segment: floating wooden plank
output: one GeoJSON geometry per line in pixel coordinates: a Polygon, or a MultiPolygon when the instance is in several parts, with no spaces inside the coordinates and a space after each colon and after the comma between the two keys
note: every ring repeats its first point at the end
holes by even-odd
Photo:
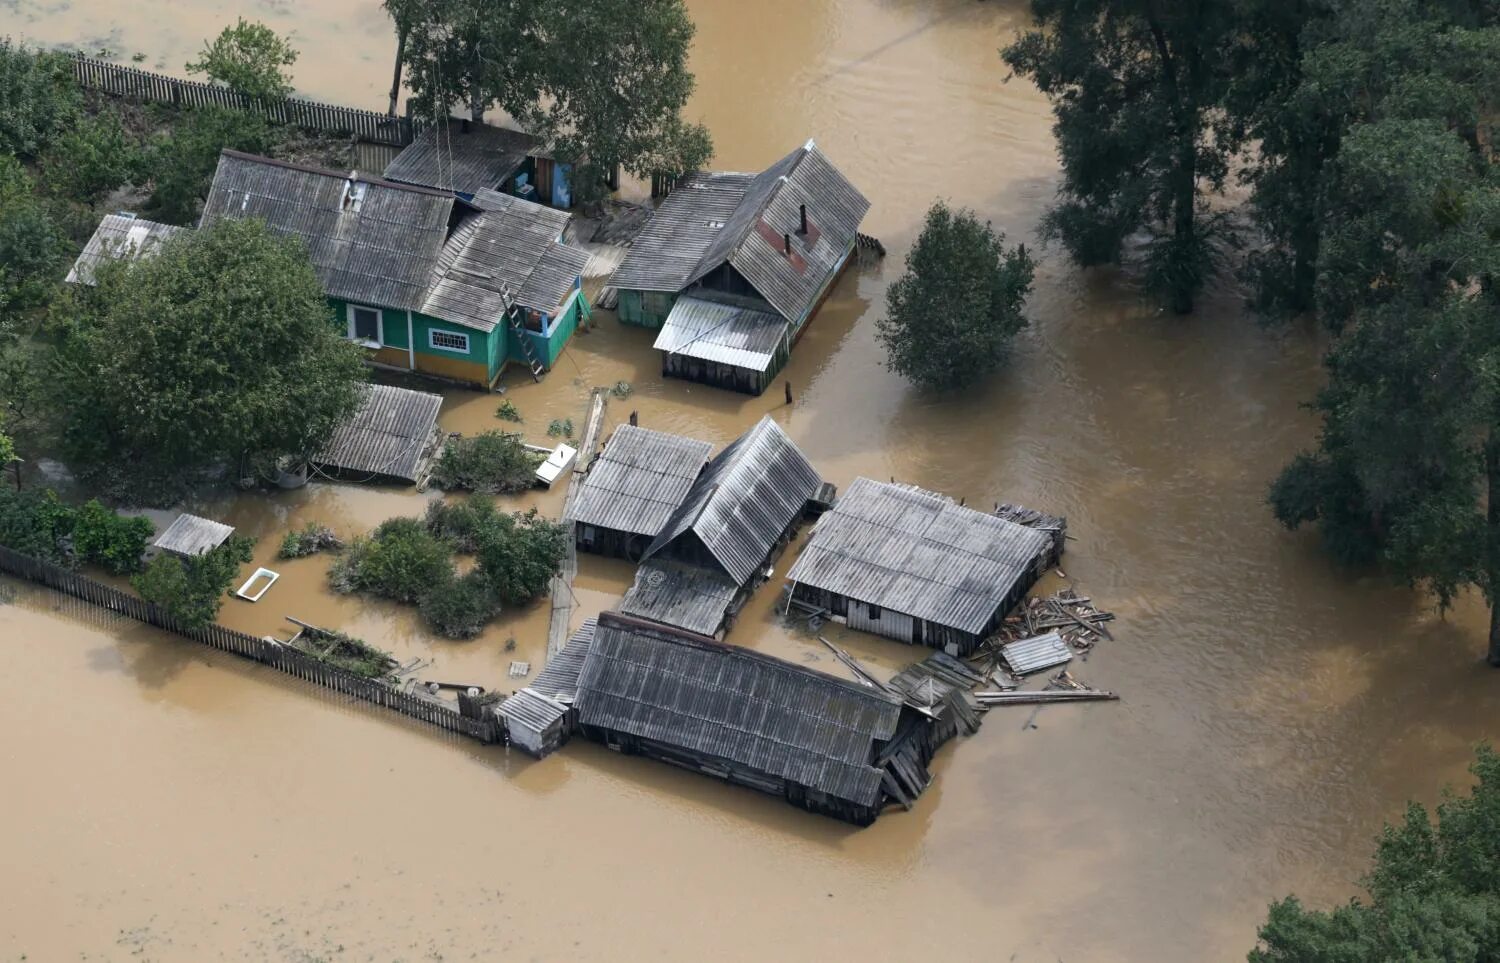
{"type": "Polygon", "coordinates": [[[1015,704],[1035,704],[1060,702],[1107,701],[1118,700],[1119,696],[1113,692],[1102,690],[1040,690],[1038,691],[990,691],[975,693],[975,698],[984,706],[1015,704]]]}

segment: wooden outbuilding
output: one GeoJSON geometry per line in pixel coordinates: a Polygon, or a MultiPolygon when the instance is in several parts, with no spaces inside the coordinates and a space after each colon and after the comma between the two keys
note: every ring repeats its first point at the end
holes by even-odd
{"type": "Polygon", "coordinates": [[[67,283],[95,284],[94,272],[103,264],[113,262],[131,262],[154,257],[169,240],[185,232],[185,228],[155,222],[127,213],[118,213],[105,216],[83,249],[66,278],[67,283]]]}
{"type": "Polygon", "coordinates": [[[468,200],[483,190],[493,190],[563,210],[573,206],[572,165],[557,162],[544,144],[531,134],[466,119],[450,118],[445,125],[430,124],[422,128],[412,143],[403,149],[384,169],[385,180],[449,190],[468,200]]]}
{"type": "Polygon", "coordinates": [[[184,558],[194,557],[205,554],[225,543],[234,532],[233,526],[188,513],[181,513],[152,543],[153,549],[184,558]]]}
{"type": "Polygon", "coordinates": [[[353,481],[392,480],[415,484],[424,482],[442,438],[437,419],[443,399],[440,395],[390,386],[372,385],[363,386],[361,404],[354,414],[337,428],[323,449],[310,460],[324,472],[353,481]]]}
{"type": "Polygon", "coordinates": [[[564,745],[575,730],[577,717],[574,705],[579,677],[593,641],[597,619],[586,619],[579,629],[547,663],[532,683],[501,702],[495,710],[504,725],[507,742],[537,758],[542,758],[564,745]]]}
{"type": "Polygon", "coordinates": [[[688,495],[707,463],[713,447],[709,442],[624,424],[616,429],[589,467],[568,506],[566,520],[573,522],[576,547],[581,551],[638,561],[688,495]]]}
{"type": "Polygon", "coordinates": [[[1020,600],[1056,557],[1052,534],[961,506],[946,496],[908,485],[858,478],[816,524],[808,541],[788,574],[793,599],[846,618],[848,627],[961,655],[972,652],[1020,600]]]}

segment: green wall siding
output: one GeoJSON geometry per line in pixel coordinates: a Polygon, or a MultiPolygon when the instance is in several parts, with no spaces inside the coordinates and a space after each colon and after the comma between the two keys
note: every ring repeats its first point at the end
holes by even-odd
{"type": "Polygon", "coordinates": [[[617,316],[622,323],[651,328],[661,328],[678,295],[670,292],[646,292],[630,290],[620,290],[617,308],[617,316]]]}
{"type": "MultiPolygon", "coordinates": [[[[444,321],[415,312],[412,314],[417,353],[466,361],[491,366],[490,334],[485,332],[444,321]],[[464,352],[434,348],[430,344],[429,332],[434,330],[467,335],[469,340],[469,352],[464,352]]],[[[490,366],[490,375],[494,375],[496,368],[490,366]]],[[[494,334],[499,335],[498,329],[494,334]]]]}
{"type": "MultiPolygon", "coordinates": [[[[417,353],[486,365],[492,378],[505,359],[503,351],[505,339],[499,330],[491,334],[424,315],[417,312],[411,312],[411,324],[417,353]],[[439,349],[431,346],[429,334],[431,330],[445,331],[467,335],[469,339],[469,352],[464,352],[439,349]]],[[[409,348],[406,311],[333,298],[329,298],[336,330],[343,334],[347,332],[349,303],[378,310],[382,317],[382,346],[404,350],[409,348]]]]}
{"type": "MultiPolygon", "coordinates": [[[[577,297],[573,298],[564,314],[553,321],[551,334],[547,336],[528,331],[525,335],[529,341],[536,358],[550,370],[556,362],[569,339],[575,331],[581,314],[587,306],[586,297],[580,289],[577,297]]],[[[510,359],[524,364],[524,354],[515,332],[507,326],[508,336],[505,340],[510,359]]]]}

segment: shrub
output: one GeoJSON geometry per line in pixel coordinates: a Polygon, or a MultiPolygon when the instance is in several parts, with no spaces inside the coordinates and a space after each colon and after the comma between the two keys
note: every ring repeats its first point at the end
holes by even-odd
{"type": "Polygon", "coordinates": [[[56,220],[43,202],[33,196],[16,196],[8,200],[0,199],[0,306],[10,311],[20,311],[46,304],[64,277],[71,249],[68,242],[56,220]]]}
{"type": "Polygon", "coordinates": [[[449,441],[434,465],[431,476],[432,483],[445,490],[464,489],[486,494],[512,493],[530,488],[535,484],[535,469],[544,459],[526,449],[520,435],[491,430],[474,436],[449,441]]]}
{"type": "Polygon", "coordinates": [[[82,96],[74,78],[71,60],[66,54],[36,51],[14,43],[8,38],[0,38],[0,152],[29,158],[39,155],[58,133],[67,129],[82,113],[82,96]]]}
{"type": "Polygon", "coordinates": [[[298,646],[301,650],[327,664],[369,679],[378,679],[388,677],[398,664],[389,654],[370,645],[362,640],[337,631],[311,628],[304,630],[298,646]]]}
{"type": "Polygon", "coordinates": [[[195,222],[216,170],[221,150],[227,148],[261,155],[271,148],[274,139],[270,125],[258,115],[216,107],[203,107],[182,112],[169,135],[156,141],[144,163],[153,183],[152,214],[157,219],[171,224],[190,225],[195,222]]]}
{"type": "Polygon", "coordinates": [[[497,514],[481,533],[476,551],[479,572],[502,603],[514,605],[529,601],[544,593],[567,553],[568,537],[565,525],[540,516],[534,509],[522,514],[497,514]]]}
{"type": "Polygon", "coordinates": [[[186,558],[165,554],[159,555],[139,574],[132,579],[132,584],[143,598],[158,605],[185,628],[200,628],[214,621],[225,594],[234,582],[241,565],[250,561],[253,542],[244,536],[232,535],[225,543],[202,555],[186,558]]]}
{"type": "Polygon", "coordinates": [[[492,501],[482,496],[472,496],[466,500],[451,502],[436,501],[428,505],[425,520],[428,531],[451,544],[459,552],[473,555],[478,545],[481,533],[493,525],[498,514],[492,501]]]}
{"type": "Polygon", "coordinates": [[[547,432],[550,437],[563,437],[572,438],[574,431],[574,426],[570,418],[568,419],[554,419],[548,426],[547,432]]]}
{"type": "Polygon", "coordinates": [[[472,638],[480,633],[486,624],[500,612],[501,605],[490,585],[477,569],[462,576],[431,587],[420,603],[420,612],[425,621],[444,636],[456,639],[472,638]]]}
{"type": "Polygon", "coordinates": [[[53,491],[33,489],[17,492],[6,486],[0,486],[0,543],[17,552],[57,564],[68,564],[70,560],[65,541],[72,533],[76,512],[61,502],[53,491]]]}
{"type": "Polygon", "coordinates": [[[309,523],[301,529],[287,532],[278,551],[278,559],[291,559],[303,557],[325,550],[337,550],[343,547],[343,543],[335,536],[331,529],[318,523],[309,523]]]}
{"type": "Polygon", "coordinates": [[[283,99],[291,93],[290,77],[283,68],[290,67],[298,57],[298,52],[266,25],[239,18],[234,26],[226,27],[214,41],[206,44],[198,60],[185,65],[188,72],[204,74],[211,80],[247,96],[268,99],[283,99]]]}
{"type": "Polygon", "coordinates": [[[115,112],[108,110],[97,115],[86,117],[55,140],[42,159],[43,180],[52,194],[93,206],[122,185],[142,178],[144,152],[126,130],[115,112]]]}
{"type": "Polygon", "coordinates": [[[134,574],[141,569],[141,559],[146,549],[147,541],[155,532],[155,526],[147,518],[121,516],[92,499],[76,512],[73,527],[73,546],[78,559],[84,563],[96,565],[112,575],[134,574]]]}
{"type": "Polygon", "coordinates": [[[451,546],[428,532],[420,520],[413,518],[394,518],[383,522],[369,539],[356,539],[331,570],[330,577],[333,587],[340,592],[361,591],[407,603],[418,602],[431,586],[453,580],[454,576],[451,546]]]}
{"type": "Polygon", "coordinates": [[[513,403],[507,399],[500,404],[496,412],[496,417],[509,422],[520,423],[523,419],[519,411],[513,403]]]}

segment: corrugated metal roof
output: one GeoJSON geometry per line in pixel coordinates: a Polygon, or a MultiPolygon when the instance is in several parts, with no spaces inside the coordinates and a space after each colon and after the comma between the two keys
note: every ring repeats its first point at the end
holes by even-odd
{"type": "Polygon", "coordinates": [[[798,321],[812,310],[826,282],[843,261],[870,203],[834,166],[811,140],[758,174],[699,174],[681,181],[646,226],[610,283],[619,290],[682,291],[727,262],[788,320],[798,321]],[[801,233],[801,211],[805,205],[810,230],[801,233]],[[790,237],[791,255],[786,254],[785,240],[790,237]]]}
{"type": "Polygon", "coordinates": [[[582,623],[579,628],[548,661],[529,688],[542,695],[567,703],[572,702],[576,694],[579,677],[591,646],[597,625],[597,618],[589,618],[582,623]]]}
{"type": "Polygon", "coordinates": [[[615,289],[677,292],[687,286],[703,257],[733,215],[756,174],[729,172],[708,172],[690,175],[680,180],[638,235],[609,282],[615,289]]]}
{"type": "Polygon", "coordinates": [[[200,223],[205,226],[223,218],[262,218],[273,231],[301,239],[328,296],[411,311],[422,310],[447,234],[456,199],[450,194],[341,173],[285,163],[225,150],[222,154],[200,223]]]}
{"type": "Polygon", "coordinates": [[[618,606],[620,612],[709,636],[715,635],[723,623],[726,613],[738,590],[736,585],[721,574],[690,566],[657,560],[646,562],[638,568],[633,585],[625,594],[618,606]]]}
{"type": "Polygon", "coordinates": [[[822,485],[822,479],[804,455],[769,415],[716,455],[644,555],[649,559],[685,533],[691,530],[737,585],[746,584],[765,560],[774,544],[822,485]]]}
{"type": "Polygon", "coordinates": [[[902,709],[899,701],[885,693],[749,650],[613,613],[603,613],[579,683],[577,706],[581,725],[637,736],[745,766],[859,805],[874,806],[881,801],[881,771],[873,765],[877,744],[893,736],[902,709]]]}
{"type": "Polygon", "coordinates": [[[414,140],[385,168],[384,177],[391,180],[434,187],[448,188],[466,194],[474,194],[483,189],[496,188],[522,165],[529,156],[538,156],[538,141],[529,134],[479,123],[450,119],[445,127],[434,125],[423,128],[414,140]]]}
{"type": "Polygon", "coordinates": [[[1073,657],[1072,651],[1059,633],[1054,632],[1012,642],[1001,647],[1002,658],[1015,674],[1024,676],[1066,663],[1073,657]]]}
{"type": "Polygon", "coordinates": [[[182,556],[195,556],[203,554],[223,544],[235,531],[232,526],[191,514],[185,513],[179,515],[153,543],[156,548],[182,556]]]}
{"type": "Polygon", "coordinates": [[[560,722],[567,714],[567,706],[526,686],[503,701],[496,707],[496,711],[505,718],[509,726],[518,726],[540,732],[560,722]]]}
{"type": "Polygon", "coordinates": [[[442,401],[441,395],[382,385],[363,385],[364,396],[360,406],[350,418],[338,427],[322,451],[312,459],[314,463],[336,469],[374,474],[416,483],[428,443],[433,438],[442,401]]]}
{"type": "Polygon", "coordinates": [[[788,336],[790,324],[778,314],[686,296],[677,299],[654,344],[657,350],[763,372],[770,366],[780,345],[788,336]]]}
{"type": "Polygon", "coordinates": [[[104,261],[132,261],[154,256],[166,241],[188,229],[152,221],[126,214],[112,214],[105,216],[77,259],[65,280],[69,283],[94,284],[94,270],[104,261]]]}
{"type": "Polygon", "coordinates": [[[588,261],[588,253],[560,242],[569,220],[568,215],[534,203],[489,191],[477,194],[474,204],[483,212],[465,221],[449,237],[434,268],[432,286],[420,310],[426,314],[487,331],[503,320],[505,306],[502,291],[508,291],[516,304],[554,315],[575,287],[588,261]]]}
{"type": "Polygon", "coordinates": [[[615,429],[569,502],[567,520],[654,537],[667,523],[688,494],[713,450],[709,442],[624,424],[615,429]]]}
{"type": "Polygon", "coordinates": [[[859,477],[818,522],[787,579],[967,632],[982,632],[1013,588],[1051,552],[1051,541],[1044,533],[957,505],[951,498],[912,486],[882,483],[859,477]]]}

